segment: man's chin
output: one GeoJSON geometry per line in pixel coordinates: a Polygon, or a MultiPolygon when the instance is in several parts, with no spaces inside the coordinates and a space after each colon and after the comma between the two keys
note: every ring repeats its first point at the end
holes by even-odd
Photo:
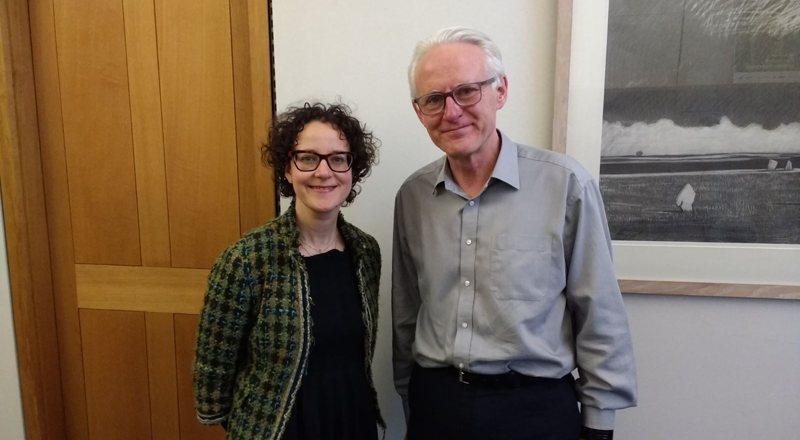
{"type": "Polygon", "coordinates": [[[451,148],[444,151],[448,158],[455,160],[467,159],[471,157],[476,153],[475,149],[467,147],[460,148],[451,148]]]}
{"type": "Polygon", "coordinates": [[[463,149],[469,149],[475,142],[475,138],[471,137],[464,137],[456,139],[452,139],[444,142],[444,144],[449,146],[449,148],[462,150],[463,149]]]}
{"type": "Polygon", "coordinates": [[[451,139],[440,139],[440,141],[437,145],[440,149],[449,155],[458,155],[470,152],[473,148],[474,140],[468,136],[451,139]]]}

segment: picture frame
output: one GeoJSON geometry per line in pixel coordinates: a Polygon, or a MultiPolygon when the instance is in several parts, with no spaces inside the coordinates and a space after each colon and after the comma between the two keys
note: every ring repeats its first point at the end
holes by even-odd
{"type": "MultiPolygon", "coordinates": [[[[616,273],[623,293],[780,299],[800,300],[800,245],[787,245],[691,242],[616,241],[612,243],[616,273]]],[[[605,72],[605,59],[609,0],[558,0],[555,63],[552,149],[575,157],[599,180],[605,72]]]]}

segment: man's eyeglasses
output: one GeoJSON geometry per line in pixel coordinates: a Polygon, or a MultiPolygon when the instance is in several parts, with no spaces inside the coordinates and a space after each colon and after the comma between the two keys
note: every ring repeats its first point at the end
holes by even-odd
{"type": "Polygon", "coordinates": [[[299,150],[295,150],[289,153],[289,154],[298,170],[303,171],[315,171],[323,160],[327,161],[328,166],[332,171],[342,173],[350,170],[354,161],[354,154],[347,152],[339,152],[328,154],[319,154],[313,151],[299,150]]]}
{"type": "Polygon", "coordinates": [[[463,84],[456,87],[451,91],[446,93],[438,92],[433,92],[419,97],[413,100],[422,114],[429,116],[437,115],[444,110],[447,97],[451,97],[456,104],[462,107],[477,104],[482,99],[482,86],[494,82],[497,78],[493,77],[483,81],[463,84]]]}

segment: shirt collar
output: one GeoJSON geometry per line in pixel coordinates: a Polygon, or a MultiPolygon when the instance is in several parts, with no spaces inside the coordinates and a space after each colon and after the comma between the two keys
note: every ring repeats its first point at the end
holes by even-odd
{"type": "MultiPolygon", "coordinates": [[[[519,170],[516,144],[499,130],[497,130],[500,135],[501,141],[501,146],[495,166],[489,180],[496,179],[504,182],[515,189],[519,189],[519,170]]],[[[453,191],[457,186],[451,175],[446,156],[441,161],[438,175],[433,188],[433,194],[443,183],[446,189],[453,191]]]]}
{"type": "Polygon", "coordinates": [[[491,177],[504,182],[515,189],[520,189],[519,179],[518,152],[517,145],[504,134],[498,130],[501,138],[501,149],[491,177]]]}
{"type": "Polygon", "coordinates": [[[441,159],[441,162],[438,175],[433,187],[433,194],[435,195],[437,190],[440,186],[444,186],[446,190],[454,191],[457,186],[450,173],[447,157],[446,156],[441,159]]]}

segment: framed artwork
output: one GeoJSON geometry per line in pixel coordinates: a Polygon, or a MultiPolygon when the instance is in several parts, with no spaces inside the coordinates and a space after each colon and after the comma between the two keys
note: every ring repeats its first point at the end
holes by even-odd
{"type": "Polygon", "coordinates": [[[766,298],[800,299],[800,103],[800,4],[794,0],[559,0],[557,35],[553,138],[553,149],[574,156],[598,177],[614,246],[615,265],[623,292],[766,298]]]}

